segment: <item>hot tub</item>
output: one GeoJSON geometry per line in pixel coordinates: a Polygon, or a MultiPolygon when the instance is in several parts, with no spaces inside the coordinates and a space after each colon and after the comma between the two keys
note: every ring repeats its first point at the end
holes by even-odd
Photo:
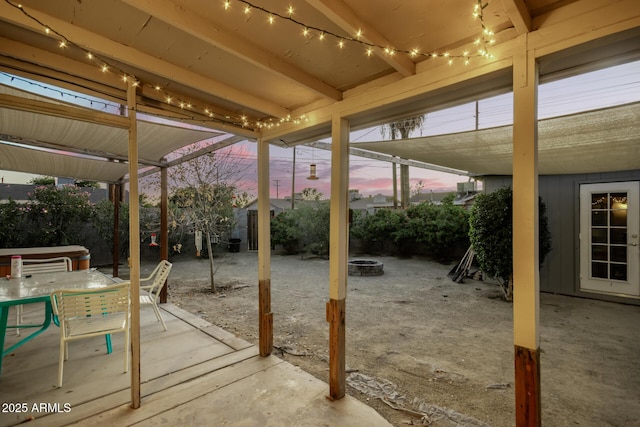
{"type": "Polygon", "coordinates": [[[88,249],[82,246],[71,245],[73,246],[42,247],[24,248],[14,248],[0,249],[0,277],[3,277],[11,273],[11,257],[14,255],[20,255],[24,259],[43,259],[59,257],[68,257],[72,260],[73,270],[86,270],[90,268],[90,254],[88,249]]]}

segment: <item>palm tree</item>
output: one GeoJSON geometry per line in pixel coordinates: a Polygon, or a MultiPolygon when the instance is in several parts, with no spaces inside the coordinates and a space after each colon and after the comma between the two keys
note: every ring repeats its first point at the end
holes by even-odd
{"type": "MultiPolygon", "coordinates": [[[[407,139],[412,132],[422,127],[426,119],[426,115],[421,115],[398,120],[382,126],[381,132],[384,138],[388,133],[393,141],[398,136],[402,139],[407,139]]],[[[409,193],[410,189],[409,180],[409,171],[407,165],[400,165],[401,177],[401,208],[407,208],[409,201],[409,193]]],[[[394,208],[397,208],[397,187],[396,164],[392,162],[393,186],[393,194],[394,208]]]]}

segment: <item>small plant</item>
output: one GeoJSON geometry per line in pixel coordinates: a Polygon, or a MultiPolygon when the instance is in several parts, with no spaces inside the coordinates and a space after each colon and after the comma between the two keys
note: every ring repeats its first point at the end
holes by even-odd
{"type": "MultiPolygon", "coordinates": [[[[512,191],[510,187],[504,187],[492,193],[479,195],[476,200],[471,213],[469,237],[478,262],[482,271],[492,277],[498,279],[506,300],[511,301],[513,297],[513,260],[512,227],[512,206],[513,202],[512,191]]],[[[540,198],[539,203],[539,255],[540,267],[551,249],[551,240],[546,213],[546,206],[540,198]]]]}

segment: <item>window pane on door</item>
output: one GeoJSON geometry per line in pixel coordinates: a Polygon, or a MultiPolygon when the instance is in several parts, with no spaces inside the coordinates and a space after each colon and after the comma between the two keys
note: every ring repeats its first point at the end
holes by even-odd
{"type": "Polygon", "coordinates": [[[593,245],[592,248],[592,260],[596,260],[607,261],[608,259],[608,246],[604,245],[593,245]]]}
{"type": "Polygon", "coordinates": [[[613,244],[627,244],[627,232],[626,228],[611,228],[610,231],[610,243],[613,244]]]}
{"type": "Polygon", "coordinates": [[[627,207],[628,201],[626,192],[614,192],[610,193],[592,193],[591,198],[591,266],[592,278],[600,278],[612,280],[627,280],[627,236],[628,232],[627,225],[627,207]]]}
{"type": "Polygon", "coordinates": [[[599,209],[607,209],[608,207],[608,193],[593,193],[591,196],[592,204],[591,202],[592,207],[591,208],[592,210],[599,209]]]}
{"type": "Polygon", "coordinates": [[[627,279],[627,268],[626,264],[611,264],[611,268],[610,279],[615,280],[626,281],[627,279]]]}
{"type": "Polygon", "coordinates": [[[604,243],[604,244],[608,243],[607,234],[607,229],[605,228],[595,228],[593,229],[592,230],[592,243],[604,243]]]}
{"type": "Polygon", "coordinates": [[[612,246],[610,249],[610,260],[613,262],[626,263],[627,259],[627,247],[625,246],[612,246]]]}
{"type": "Polygon", "coordinates": [[[594,278],[598,278],[607,279],[608,277],[608,264],[606,263],[593,262],[592,264],[591,262],[592,267],[591,272],[591,276],[594,278]]]}

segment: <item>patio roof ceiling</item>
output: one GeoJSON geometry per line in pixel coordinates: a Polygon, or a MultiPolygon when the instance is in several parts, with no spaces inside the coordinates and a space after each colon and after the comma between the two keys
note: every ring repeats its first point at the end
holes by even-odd
{"type": "MultiPolygon", "coordinates": [[[[425,2],[421,0],[373,2],[366,0],[247,1],[171,0],[64,0],[60,1],[32,0],[0,0],[0,71],[120,104],[126,104],[126,77],[140,82],[136,97],[137,111],[179,120],[252,139],[260,138],[278,145],[294,145],[329,137],[332,117],[346,117],[354,130],[512,90],[512,58],[525,41],[538,60],[541,78],[547,80],[640,58],[640,3],[634,0],[616,2],[549,0],[508,0],[483,2],[482,21],[471,16],[475,1],[425,2]],[[495,44],[489,46],[493,59],[477,58],[475,40],[482,39],[483,26],[494,31],[495,44]],[[470,52],[466,66],[464,52],[470,52]]],[[[458,160],[456,169],[474,170],[478,149],[472,143],[458,160]]],[[[140,151],[141,160],[158,161],[166,150],[162,146],[149,145],[153,153],[140,151]]],[[[590,152],[578,153],[585,146],[575,145],[568,149],[576,163],[587,163],[590,152]]],[[[85,140],[81,149],[112,153],[112,147],[100,148],[95,140],[85,140]]],[[[500,154],[504,147],[484,141],[484,152],[500,154]]],[[[413,160],[425,156],[423,147],[402,155],[413,160]]],[[[49,120],[34,112],[39,127],[49,120]]],[[[602,158],[602,162],[617,167],[617,159],[602,158]]],[[[13,137],[37,140],[12,130],[13,137]]],[[[438,146],[428,162],[436,164],[438,146]]],[[[614,155],[616,150],[601,150],[601,155],[614,155]]],[[[3,108],[16,109],[3,103],[3,108]]]]}

